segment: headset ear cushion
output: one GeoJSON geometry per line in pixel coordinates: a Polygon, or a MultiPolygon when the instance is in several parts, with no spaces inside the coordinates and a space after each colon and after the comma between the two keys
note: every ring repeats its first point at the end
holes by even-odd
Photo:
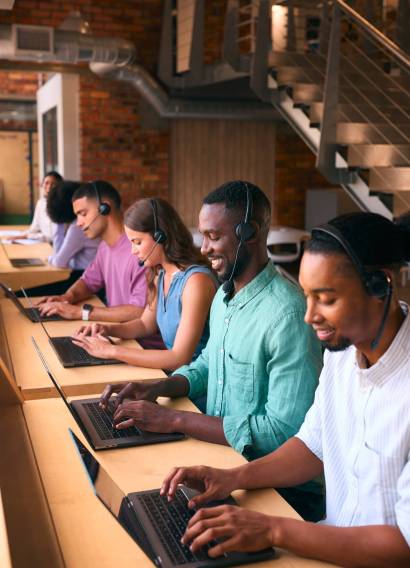
{"type": "Polygon", "coordinates": [[[166,235],[164,231],[160,229],[157,229],[154,234],[153,237],[157,244],[163,244],[167,239],[166,235]]]}
{"type": "Polygon", "coordinates": [[[245,242],[251,239],[255,234],[255,229],[251,223],[250,222],[246,223],[242,222],[237,225],[235,230],[236,234],[236,235],[241,242],[245,242]]]}
{"type": "Polygon", "coordinates": [[[109,203],[105,202],[101,202],[99,205],[99,211],[100,215],[105,216],[109,214],[111,210],[111,207],[109,203]]]}
{"type": "Polygon", "coordinates": [[[389,292],[391,285],[386,273],[380,270],[376,270],[378,271],[371,272],[366,275],[366,287],[369,294],[378,298],[383,298],[387,296],[389,292]]]}

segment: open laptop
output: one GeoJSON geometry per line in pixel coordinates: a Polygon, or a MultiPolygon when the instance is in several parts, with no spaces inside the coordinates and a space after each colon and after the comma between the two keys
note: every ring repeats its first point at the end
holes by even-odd
{"type": "Polygon", "coordinates": [[[113,427],[113,416],[115,409],[115,404],[113,400],[109,403],[108,409],[104,409],[100,407],[98,398],[76,400],[68,402],[62,389],[49,367],[44,356],[34,338],[32,337],[32,341],[36,351],[50,379],[60,395],[68,409],[86,437],[93,449],[98,450],[118,448],[173,441],[184,439],[186,435],[179,433],[155,433],[143,431],[136,427],[118,430],[113,427]]]}
{"type": "MultiPolygon", "coordinates": [[[[114,359],[103,359],[92,356],[84,349],[78,346],[73,343],[73,338],[69,336],[57,336],[51,337],[39,316],[37,320],[41,325],[48,338],[49,342],[53,348],[63,367],[68,368],[88,366],[105,365],[121,364],[121,361],[114,359]]],[[[29,302],[31,307],[34,308],[30,298],[27,295],[23,288],[22,291],[29,302]]]]}
{"type": "MultiPolygon", "coordinates": [[[[207,553],[207,549],[213,545],[206,547],[193,554],[188,547],[182,544],[180,540],[185,531],[188,522],[195,512],[187,508],[188,502],[197,492],[185,486],[180,486],[173,501],[169,502],[166,497],[161,497],[159,489],[130,493],[126,496],[95,458],[81,442],[75,434],[69,430],[96,495],[156,566],[163,568],[172,568],[182,565],[187,568],[234,566],[272,559],[276,555],[273,548],[266,549],[255,553],[237,552],[230,552],[218,558],[210,558],[207,553]]],[[[207,507],[224,504],[235,504],[235,500],[231,497],[226,500],[208,503],[207,507]]]]}
{"type": "MultiPolygon", "coordinates": [[[[1,282],[0,283],[0,287],[4,292],[7,298],[11,300],[20,312],[32,322],[37,324],[40,320],[43,321],[58,321],[65,320],[59,314],[47,315],[41,315],[39,308],[33,307],[26,308],[20,300],[12,290],[8,286],[1,282]]],[[[24,295],[25,293],[24,289],[23,291],[24,295]]]]}
{"type": "Polygon", "coordinates": [[[6,246],[4,244],[2,240],[0,240],[0,243],[3,248],[5,254],[7,258],[13,267],[18,268],[30,267],[45,266],[45,262],[39,258],[10,258],[7,252],[6,246]]]}

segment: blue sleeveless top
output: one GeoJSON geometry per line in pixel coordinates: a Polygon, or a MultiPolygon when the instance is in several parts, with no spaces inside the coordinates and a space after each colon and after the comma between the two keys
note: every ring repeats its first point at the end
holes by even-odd
{"type": "MultiPolygon", "coordinates": [[[[157,285],[157,313],[156,311],[157,324],[161,333],[164,343],[167,349],[172,349],[181,317],[182,311],[182,296],[185,285],[189,278],[196,273],[202,273],[209,274],[215,283],[216,289],[218,285],[216,278],[207,266],[193,265],[183,271],[177,272],[173,276],[166,298],[164,295],[164,278],[165,270],[160,270],[157,285]]],[[[197,358],[208,341],[209,335],[209,314],[200,340],[196,348],[193,356],[193,360],[197,358]]]]}

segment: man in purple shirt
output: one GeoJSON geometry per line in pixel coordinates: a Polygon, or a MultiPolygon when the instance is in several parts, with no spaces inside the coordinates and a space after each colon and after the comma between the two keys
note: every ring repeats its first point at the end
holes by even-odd
{"type": "Polygon", "coordinates": [[[121,210],[121,198],[116,189],[107,182],[100,181],[81,185],[72,196],[73,209],[77,219],[77,225],[89,239],[101,238],[95,259],[89,265],[81,278],[62,295],[45,297],[40,303],[41,314],[58,314],[67,319],[78,319],[99,321],[122,322],[137,318],[141,315],[147,300],[147,288],[144,268],[139,266],[135,256],[131,255],[131,245],[125,234],[121,210]],[[105,288],[108,307],[94,307],[89,304],[79,304],[103,288],[105,288]]]}

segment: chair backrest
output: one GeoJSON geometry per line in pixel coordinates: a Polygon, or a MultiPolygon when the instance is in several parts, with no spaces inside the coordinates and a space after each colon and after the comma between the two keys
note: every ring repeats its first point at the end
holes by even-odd
{"type": "Polygon", "coordinates": [[[301,252],[301,243],[309,238],[310,236],[309,232],[294,228],[277,226],[270,229],[267,239],[267,244],[268,256],[273,262],[284,263],[288,263],[296,261],[300,258],[301,252]]]}

